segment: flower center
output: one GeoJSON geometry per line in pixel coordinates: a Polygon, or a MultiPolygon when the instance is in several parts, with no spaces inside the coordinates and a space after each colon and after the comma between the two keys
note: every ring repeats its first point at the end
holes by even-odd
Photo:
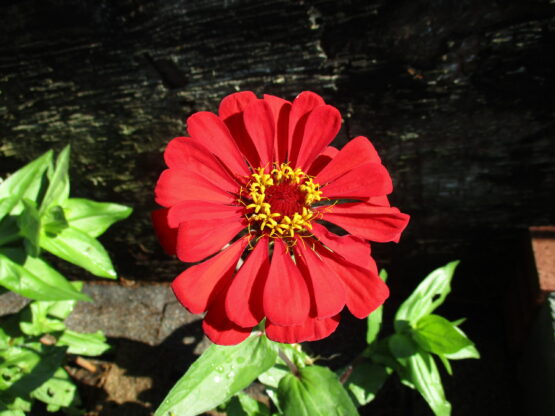
{"type": "Polygon", "coordinates": [[[321,192],[318,185],[313,182],[311,177],[307,175],[299,168],[293,170],[288,164],[283,163],[279,165],[275,164],[270,173],[265,173],[265,168],[258,168],[251,176],[247,185],[247,189],[241,192],[241,201],[245,206],[247,218],[251,226],[256,225],[262,232],[266,232],[270,237],[292,237],[297,233],[301,233],[312,229],[311,221],[318,215],[309,208],[313,203],[322,200],[321,192]]]}

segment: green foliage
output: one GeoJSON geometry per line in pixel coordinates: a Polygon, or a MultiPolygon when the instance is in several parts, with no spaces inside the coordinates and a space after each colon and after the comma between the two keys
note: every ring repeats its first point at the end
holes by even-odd
{"type": "Polygon", "coordinates": [[[247,393],[240,392],[234,396],[226,407],[226,412],[227,416],[270,416],[270,412],[268,407],[246,394],[247,393]]]}
{"type": "Polygon", "coordinates": [[[95,356],[101,354],[110,347],[101,333],[80,334],[66,328],[64,321],[70,314],[77,301],[68,300],[59,302],[33,301],[16,314],[0,321],[0,415],[2,410],[30,412],[33,400],[38,400],[47,404],[47,409],[53,412],[61,409],[70,413],[80,402],[76,388],[63,366],[66,360],[66,353],[95,356]]]}
{"type": "Polygon", "coordinates": [[[450,416],[452,407],[445,397],[440,375],[435,361],[434,355],[442,362],[448,373],[453,374],[449,359],[480,358],[475,346],[458,326],[464,321],[452,322],[432,312],[442,304],[451,289],[450,284],[458,262],[452,262],[435,270],[424,279],[397,311],[394,323],[395,333],[379,341],[376,341],[377,332],[373,330],[373,337],[368,341],[369,345],[363,356],[370,361],[365,363],[366,371],[377,382],[364,384],[355,376],[356,386],[355,390],[349,387],[350,391],[360,404],[372,400],[376,392],[381,386],[389,374],[395,371],[403,384],[418,391],[426,401],[436,416],[450,416]]]}
{"type": "MultiPolygon", "coordinates": [[[[383,309],[383,305],[380,305],[376,310],[367,317],[367,333],[366,338],[367,344],[371,345],[376,339],[381,329],[383,309]]],[[[380,270],[380,276],[384,282],[387,281],[388,276],[386,270],[380,270]]]]}
{"type": "Polygon", "coordinates": [[[0,184],[0,285],[12,291],[36,300],[79,299],[84,300],[84,296],[61,283],[65,278],[45,264],[30,259],[39,259],[41,250],[45,250],[100,277],[116,278],[116,273],[107,252],[96,238],[115,222],[123,219],[131,214],[131,208],[116,204],[69,198],[70,188],[69,172],[69,146],[61,151],[55,162],[51,150],[17,171],[0,184]],[[31,270],[31,262],[38,270],[31,270]],[[56,286],[66,290],[57,291],[56,286]],[[43,278],[43,272],[47,272],[47,277],[43,278]]]}
{"type": "Polygon", "coordinates": [[[33,300],[18,313],[0,320],[0,416],[22,416],[32,411],[34,400],[43,401],[51,413],[62,410],[67,414],[76,414],[80,402],[76,387],[63,367],[69,354],[98,356],[110,348],[101,332],[86,334],[74,332],[66,328],[64,321],[70,314],[78,300],[91,301],[90,297],[81,292],[82,283],[69,281],[40,257],[41,250],[46,250],[99,276],[115,278],[116,274],[108,255],[96,238],[113,223],[130,215],[132,209],[120,205],[69,198],[70,182],[68,174],[69,160],[69,147],[65,147],[54,162],[51,150],[13,174],[0,184],[0,294],[9,290],[33,300]]]}
{"type": "Polygon", "coordinates": [[[278,387],[278,396],[281,407],[285,415],[290,416],[354,416],[358,415],[356,408],[343,386],[339,381],[336,375],[328,369],[324,367],[314,365],[299,369],[298,375],[292,374],[291,373],[282,378],[278,387]]]}
{"type": "Polygon", "coordinates": [[[349,376],[345,384],[346,388],[357,406],[361,406],[365,405],[373,400],[393,370],[388,367],[365,358],[361,358],[349,371],[352,371],[349,376]]]}
{"type": "Polygon", "coordinates": [[[236,393],[246,387],[262,373],[272,366],[276,360],[277,352],[274,344],[263,335],[253,335],[239,345],[227,346],[211,345],[176,384],[168,394],[156,412],[155,416],[166,416],[170,415],[189,416],[196,415],[213,408],[229,399],[236,393]]]}

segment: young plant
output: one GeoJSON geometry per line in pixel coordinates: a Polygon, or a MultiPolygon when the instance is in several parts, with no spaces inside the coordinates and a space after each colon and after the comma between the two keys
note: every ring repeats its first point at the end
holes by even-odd
{"type": "MultiPolygon", "coordinates": [[[[451,406],[445,396],[440,376],[434,356],[442,362],[448,374],[452,376],[452,369],[449,361],[468,358],[479,358],[479,354],[474,345],[459,327],[464,319],[452,322],[432,312],[443,303],[451,288],[450,283],[459,261],[454,261],[433,271],[422,281],[408,299],[404,301],[395,314],[394,325],[395,333],[382,339],[378,339],[381,326],[381,308],[368,317],[367,347],[362,356],[346,377],[346,386],[359,405],[364,405],[371,401],[387,379],[393,372],[397,373],[401,382],[407,386],[418,391],[426,401],[436,416],[447,416],[451,414],[451,406]]],[[[388,276],[383,272],[381,275],[385,280],[388,276]]]]}
{"type": "MultiPolygon", "coordinates": [[[[395,333],[379,340],[382,317],[381,307],[368,317],[367,348],[350,366],[336,374],[327,368],[315,364],[316,360],[303,351],[300,344],[278,344],[265,337],[260,331],[256,331],[243,343],[233,346],[212,345],[191,367],[170,392],[156,412],[156,416],[194,416],[218,406],[230,416],[328,416],[358,416],[357,407],[364,406],[373,400],[389,376],[396,372],[403,384],[418,391],[428,403],[436,416],[449,416],[452,408],[445,398],[440,376],[433,355],[437,356],[444,364],[449,374],[453,374],[448,360],[480,357],[473,344],[458,327],[463,321],[451,322],[440,316],[432,313],[445,299],[450,290],[450,284],[457,262],[453,262],[432,272],[399,308],[394,321],[395,333]],[[273,406],[269,407],[241,391],[257,379],[263,386],[273,406]]],[[[387,274],[383,270],[380,276],[386,281],[387,274]]]]}
{"type": "Polygon", "coordinates": [[[33,300],[18,313],[0,320],[0,416],[19,416],[31,411],[35,400],[45,403],[48,411],[64,410],[67,414],[75,414],[79,401],[75,385],[64,368],[67,354],[90,356],[100,355],[109,348],[102,333],[77,333],[66,328],[64,322],[78,300],[91,301],[90,297],[81,292],[81,282],[70,282],[41,257],[41,251],[45,250],[100,277],[116,278],[116,273],[107,252],[96,238],[115,222],[130,216],[131,208],[119,204],[103,203],[69,197],[70,182],[68,174],[69,145],[53,161],[53,152],[49,151],[14,173],[0,184],[0,293],[10,291],[33,300]]]}

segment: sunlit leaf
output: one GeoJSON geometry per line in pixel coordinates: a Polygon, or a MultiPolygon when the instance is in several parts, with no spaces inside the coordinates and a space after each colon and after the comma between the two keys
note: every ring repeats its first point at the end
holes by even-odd
{"type": "Polygon", "coordinates": [[[13,208],[17,203],[19,199],[17,196],[6,196],[8,197],[1,198],[0,201],[0,221],[7,215],[8,215],[13,208]]]}
{"type": "Polygon", "coordinates": [[[25,198],[36,201],[44,179],[43,175],[46,170],[52,163],[52,151],[50,150],[38,158],[21,168],[15,172],[0,184],[0,198],[4,198],[14,196],[16,200],[12,200],[4,209],[10,212],[20,199],[25,198]]]}
{"type": "Polygon", "coordinates": [[[122,205],[113,203],[101,202],[97,202],[85,199],[71,198],[65,201],[63,205],[65,216],[71,227],[78,229],[94,237],[98,237],[100,235],[115,222],[127,218],[132,212],[132,208],[122,205]]]}
{"type": "Polygon", "coordinates": [[[58,234],[54,236],[46,234],[42,235],[40,241],[41,247],[53,254],[69,262],[79,266],[97,276],[111,278],[115,279],[117,276],[110,259],[106,251],[99,241],[80,230],[75,229],[71,227],[67,227],[58,234]]]}
{"type": "Polygon", "coordinates": [[[81,333],[70,330],[65,330],[64,332],[58,340],[57,345],[68,346],[68,353],[86,356],[98,356],[110,349],[110,345],[106,342],[106,338],[102,332],[98,331],[94,333],[81,333]]]}
{"type": "MultiPolygon", "coordinates": [[[[366,341],[368,345],[372,344],[376,340],[379,333],[381,329],[383,310],[383,305],[381,305],[367,317],[367,326],[366,341]]],[[[386,270],[382,269],[379,275],[385,283],[387,280],[388,275],[386,270]]]]}
{"type": "Polygon", "coordinates": [[[90,300],[90,298],[76,290],[63,276],[45,262],[39,258],[28,256],[21,250],[4,248],[0,250],[0,284],[11,291],[31,299],[40,300],[67,300],[71,299],[82,300],[90,300]]]}
{"type": "Polygon", "coordinates": [[[24,208],[17,217],[17,222],[21,236],[25,238],[25,247],[27,252],[32,256],[38,256],[40,249],[39,250],[40,227],[40,220],[38,211],[35,202],[23,198],[22,201],[24,208]]]}
{"type": "Polygon", "coordinates": [[[263,335],[252,335],[248,339],[238,345],[230,346],[211,345],[188,370],[170,391],[156,412],[154,416],[167,416],[171,415],[188,416],[197,415],[226,401],[239,391],[247,386],[275,363],[277,353],[273,343],[263,335]]]}
{"type": "Polygon", "coordinates": [[[419,349],[415,353],[399,360],[403,365],[403,371],[399,373],[402,383],[417,390],[427,402],[430,407],[436,416],[449,416],[451,413],[451,404],[446,400],[439,372],[432,355],[419,349]]]}
{"type": "Polygon", "coordinates": [[[19,347],[14,346],[2,353],[3,360],[0,365],[0,390],[3,390],[2,396],[14,398],[19,397],[24,397],[31,392],[40,386],[51,377],[60,366],[65,354],[65,348],[44,345],[35,341],[19,347]]]}
{"type": "Polygon", "coordinates": [[[48,311],[50,304],[50,302],[35,301],[26,306],[19,314],[20,316],[20,320],[19,325],[22,332],[28,335],[35,336],[39,336],[45,333],[64,331],[65,327],[64,322],[54,317],[49,316],[48,311]]]}
{"type": "Polygon", "coordinates": [[[70,146],[68,145],[59,154],[53,171],[49,176],[49,184],[41,204],[40,209],[41,214],[45,212],[51,205],[60,205],[64,200],[68,198],[70,188],[68,172],[69,164],[69,160],[70,146]]]}
{"type": "Polygon", "coordinates": [[[471,341],[463,334],[450,322],[446,319],[438,315],[430,314],[422,318],[417,322],[413,332],[413,338],[420,346],[423,350],[440,355],[448,354],[452,354],[462,349],[473,345],[471,341]]]}
{"type": "Polygon", "coordinates": [[[278,395],[280,404],[285,415],[290,416],[353,416],[358,415],[356,408],[343,386],[339,381],[334,373],[324,367],[314,365],[299,369],[299,374],[298,376],[291,373],[285,376],[280,382],[278,388],[278,395]]]}
{"type": "Polygon", "coordinates": [[[260,382],[268,386],[272,387],[277,388],[280,380],[286,375],[291,372],[290,371],[285,364],[276,364],[266,371],[264,373],[260,374],[258,378],[260,382]]]}
{"type": "Polygon", "coordinates": [[[44,213],[41,218],[41,222],[45,233],[50,234],[57,234],[69,226],[69,225],[65,217],[64,211],[62,207],[58,205],[53,205],[46,209],[44,213]]]}
{"type": "Polygon", "coordinates": [[[367,359],[357,361],[344,385],[351,395],[354,401],[357,406],[363,406],[373,400],[389,376],[392,372],[391,368],[375,363],[367,359]]]}
{"type": "Polygon", "coordinates": [[[31,397],[39,400],[49,405],[51,410],[61,407],[68,407],[78,401],[77,394],[77,388],[66,371],[62,368],[58,368],[53,375],[53,376],[46,381],[31,393],[31,397]]]}
{"type": "Polygon", "coordinates": [[[395,326],[396,330],[401,330],[406,323],[413,326],[424,316],[428,315],[434,311],[438,306],[442,304],[451,289],[450,284],[455,270],[459,262],[455,261],[435,270],[426,277],[418,286],[408,299],[404,301],[397,311],[395,318],[395,326]]]}

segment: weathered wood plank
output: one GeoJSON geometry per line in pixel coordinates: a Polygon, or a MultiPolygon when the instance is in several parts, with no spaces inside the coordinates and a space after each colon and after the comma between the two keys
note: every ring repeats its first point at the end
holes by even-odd
{"type": "Polygon", "coordinates": [[[29,0],[5,2],[1,7],[0,86],[0,176],[51,147],[73,146],[73,194],[134,205],[134,216],[111,231],[106,240],[123,274],[130,278],[171,278],[179,267],[162,256],[150,229],[148,211],[154,208],[152,190],[163,163],[160,154],[168,139],[185,133],[184,119],[195,110],[215,110],[221,97],[240,88],[292,98],[302,89],[316,90],[341,109],[345,121],[339,144],[358,134],[372,137],[396,183],[394,202],[413,217],[401,252],[446,254],[483,234],[496,235],[495,230],[508,231],[555,221],[553,197],[555,186],[554,104],[555,76],[555,6],[549,0],[497,2],[468,1],[292,1],[264,0],[156,1],[29,0]]]}

